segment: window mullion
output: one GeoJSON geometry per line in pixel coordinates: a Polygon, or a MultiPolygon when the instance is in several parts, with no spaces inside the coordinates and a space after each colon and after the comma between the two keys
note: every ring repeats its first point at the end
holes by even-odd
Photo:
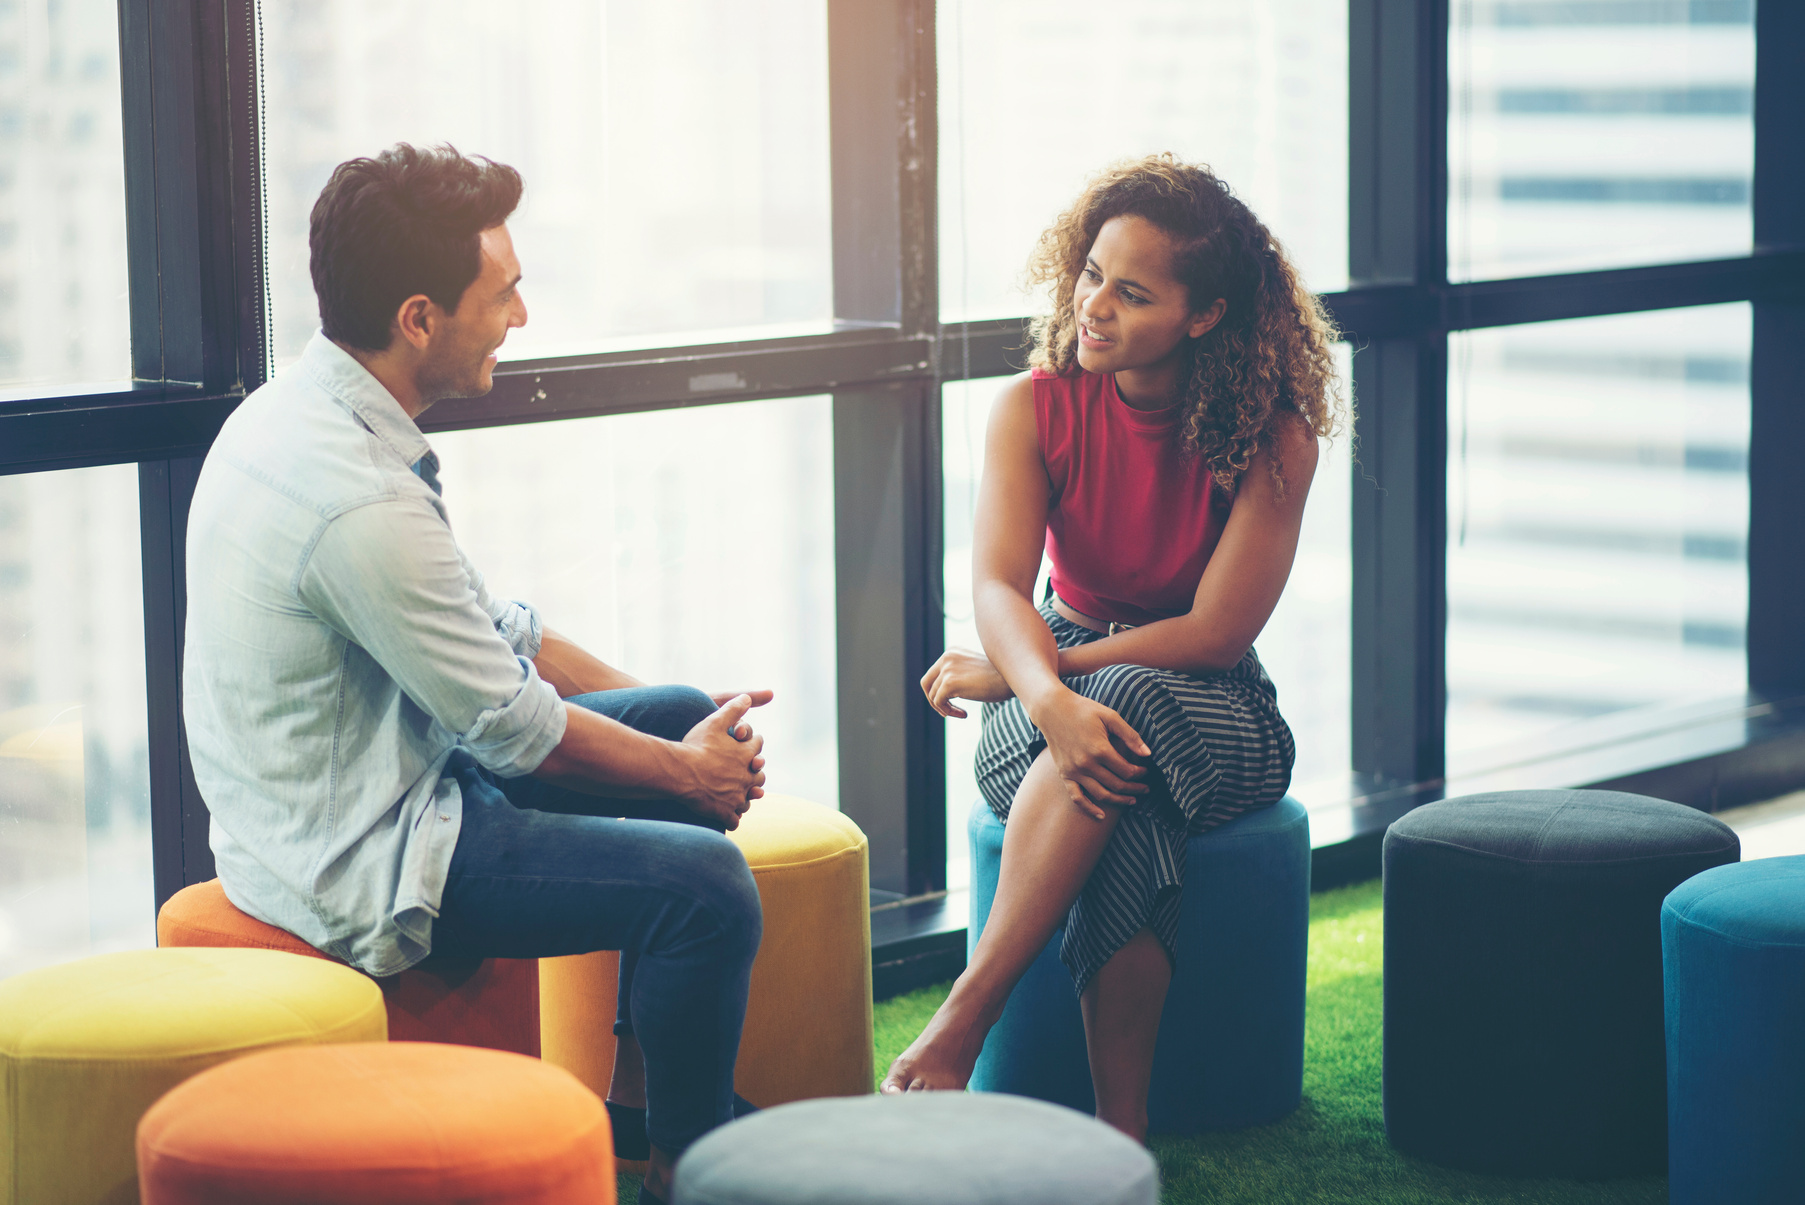
{"type": "MultiPolygon", "coordinates": [[[[1796,290],[1789,300],[1759,300],[1754,304],[1750,373],[1751,401],[1750,427],[1747,661],[1751,689],[1794,694],[1805,689],[1805,558],[1799,557],[1799,528],[1805,517],[1805,476],[1798,469],[1799,448],[1805,445],[1805,397],[1801,396],[1797,366],[1798,349],[1805,344],[1805,306],[1796,290]]],[[[1755,249],[1805,246],[1805,127],[1798,118],[1805,105],[1805,78],[1797,68],[1805,53],[1805,7],[1774,2],[1756,5],[1755,150],[1753,213],[1755,249]]]]}
{"type": "MultiPolygon", "coordinates": [[[[938,511],[940,451],[937,388],[920,378],[908,383],[836,387],[834,394],[836,572],[841,808],[869,834],[872,887],[909,895],[940,889],[945,884],[944,767],[942,723],[915,685],[943,643],[943,618],[928,583],[938,581],[942,542],[938,511]]],[[[828,10],[834,309],[837,325],[893,327],[906,336],[937,334],[935,28],[933,0],[830,0],[828,10]]]]}
{"type": "MultiPolygon", "coordinates": [[[[1436,327],[1361,343],[1354,354],[1354,390],[1359,403],[1356,433],[1360,470],[1353,475],[1352,531],[1351,750],[1354,772],[1377,785],[1437,780],[1443,772],[1445,703],[1446,333],[1436,327]]],[[[1350,274],[1353,287],[1402,285],[1410,310],[1428,314],[1446,285],[1446,98],[1447,0],[1353,0],[1350,6],[1350,274]]]]}

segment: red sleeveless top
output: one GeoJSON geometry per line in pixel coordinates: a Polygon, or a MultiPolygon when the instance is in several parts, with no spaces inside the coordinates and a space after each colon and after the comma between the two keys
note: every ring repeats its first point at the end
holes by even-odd
{"type": "Polygon", "coordinates": [[[1179,442],[1177,410],[1137,411],[1119,398],[1112,376],[1079,371],[1063,378],[1037,369],[1031,376],[1041,452],[1053,486],[1045,548],[1052,565],[1052,588],[1069,606],[1095,619],[1136,625],[1189,612],[1203,572],[1221,536],[1233,500],[1213,487],[1212,474],[1197,457],[1184,455],[1179,442]]]}

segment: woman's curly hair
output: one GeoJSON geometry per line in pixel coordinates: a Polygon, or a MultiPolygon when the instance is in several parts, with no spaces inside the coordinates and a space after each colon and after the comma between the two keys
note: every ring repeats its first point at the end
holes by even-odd
{"type": "Polygon", "coordinates": [[[1192,307],[1201,310],[1219,297],[1227,303],[1224,315],[1212,329],[1188,343],[1189,369],[1180,400],[1180,434],[1185,449],[1203,458],[1221,487],[1231,492],[1257,452],[1267,450],[1280,492],[1285,485],[1277,442],[1279,416],[1298,413],[1317,436],[1330,437],[1340,430],[1346,409],[1334,371],[1331,346],[1338,333],[1315,296],[1305,288],[1280,244],[1229,187],[1206,167],[1184,163],[1167,152],[1116,164],[1092,179],[1074,205],[1042,234],[1027,267],[1028,284],[1050,288],[1053,312],[1033,322],[1031,366],[1065,376],[1077,369],[1078,335],[1074,292],[1094,241],[1105,222],[1122,215],[1137,215],[1164,231],[1176,244],[1172,276],[1186,287],[1192,307]]]}

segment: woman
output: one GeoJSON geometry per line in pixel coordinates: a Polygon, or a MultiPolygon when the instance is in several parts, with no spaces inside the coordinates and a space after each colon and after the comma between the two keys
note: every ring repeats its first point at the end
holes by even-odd
{"type": "Polygon", "coordinates": [[[974,608],[985,655],[949,649],[921,683],[940,714],[964,718],[954,698],[986,703],[976,769],[987,804],[1007,823],[999,883],[989,920],[968,967],[922,1035],[891,1067],[883,1090],[962,1089],[1013,986],[1062,920],[1067,926],[1061,953],[1080,996],[1099,1118],[1142,1140],[1155,1037],[1171,973],[1186,837],[1278,800],[1288,787],[1295,746],[1252,645],[1280,597],[1293,560],[1319,440],[1337,429],[1329,322],[1267,229],[1209,170],[1161,154],[1103,173],[1039,241],[1029,278],[1052,287],[1054,312],[1035,326],[1034,371],[1005,387],[990,417],[974,538],[974,608]],[[1053,564],[1050,596],[1038,609],[1031,596],[1044,549],[1053,564]]]}

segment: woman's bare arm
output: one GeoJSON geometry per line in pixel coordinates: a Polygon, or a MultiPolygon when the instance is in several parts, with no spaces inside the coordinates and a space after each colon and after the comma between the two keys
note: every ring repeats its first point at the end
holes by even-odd
{"type": "Polygon", "coordinates": [[[1056,642],[1031,599],[1044,548],[1051,485],[1039,447],[1031,380],[1025,373],[1006,385],[993,406],[987,429],[983,469],[974,519],[973,557],[974,609],[979,636],[986,653],[1024,705],[1060,688],[1056,642]]]}
{"type": "Polygon", "coordinates": [[[1059,676],[1088,674],[1111,664],[1132,664],[1191,673],[1228,670],[1243,657],[1269,619],[1284,588],[1294,560],[1307,494],[1318,460],[1317,438],[1300,418],[1287,424],[1280,439],[1287,487],[1281,497],[1271,474],[1268,453],[1258,453],[1240,478],[1239,488],[1222,536],[1199,583],[1191,610],[1185,615],[1151,623],[1058,653],[1059,676]]]}

